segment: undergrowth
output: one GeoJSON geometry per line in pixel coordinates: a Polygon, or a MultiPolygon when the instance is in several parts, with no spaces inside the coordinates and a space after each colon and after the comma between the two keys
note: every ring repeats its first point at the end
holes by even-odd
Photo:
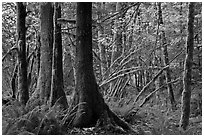
{"type": "Polygon", "coordinates": [[[29,134],[39,135],[54,134],[52,135],[62,134],[66,134],[69,129],[69,123],[72,118],[73,114],[75,108],[67,108],[69,109],[63,111],[60,107],[60,106],[56,104],[52,107],[50,109],[49,105],[37,105],[36,107],[36,100],[32,105],[28,103],[28,105],[24,107],[17,101],[13,101],[8,105],[3,106],[2,111],[2,120],[3,124],[2,129],[2,134],[7,135],[29,134]]]}
{"type": "MultiPolygon", "coordinates": [[[[75,115],[77,106],[73,107],[69,107],[67,110],[63,110],[56,104],[51,108],[47,105],[41,105],[38,99],[29,103],[24,107],[19,102],[15,100],[10,102],[10,104],[4,105],[2,108],[2,134],[5,135],[64,135],[71,134],[82,135],[115,134],[128,134],[117,128],[111,125],[106,125],[102,127],[97,127],[97,126],[89,128],[74,128],[70,125],[75,115]]],[[[134,105],[133,101],[127,98],[118,99],[112,98],[107,103],[112,111],[127,122],[141,135],[197,135],[202,134],[202,116],[200,115],[196,116],[192,115],[190,119],[188,130],[184,131],[179,128],[179,122],[181,114],[181,110],[179,105],[177,106],[177,110],[173,111],[168,109],[170,104],[165,104],[165,101],[160,101],[160,103],[150,102],[145,105],[141,108],[137,105],[134,105]]]]}
{"type": "Polygon", "coordinates": [[[159,103],[151,102],[148,103],[141,108],[139,106],[140,102],[135,105],[132,100],[131,102],[129,99],[125,98],[126,99],[110,99],[108,103],[111,109],[122,118],[132,125],[137,130],[139,134],[146,135],[198,135],[202,134],[202,117],[201,115],[195,116],[193,114],[195,112],[191,112],[192,114],[191,116],[189,121],[190,121],[188,129],[184,132],[179,126],[180,119],[181,115],[181,111],[180,104],[177,105],[177,110],[173,111],[170,108],[170,104],[167,103],[166,100],[160,100],[160,102],[159,103]],[[123,102],[123,105],[121,105],[121,102],[123,102]]]}

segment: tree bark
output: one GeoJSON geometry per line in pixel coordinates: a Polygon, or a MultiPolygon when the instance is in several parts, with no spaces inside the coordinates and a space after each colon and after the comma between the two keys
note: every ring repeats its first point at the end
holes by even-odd
{"type": "MultiPolygon", "coordinates": [[[[176,108],[176,103],[173,90],[172,84],[171,82],[170,84],[171,80],[170,68],[168,67],[165,71],[166,83],[168,83],[167,85],[169,98],[170,100],[170,102],[172,106],[172,110],[175,110],[176,108]]],[[[163,58],[164,66],[168,66],[169,65],[169,60],[167,46],[167,42],[166,38],[165,33],[163,30],[161,36],[162,40],[162,46],[163,58]]],[[[161,6],[161,2],[159,2],[158,5],[158,25],[163,24],[164,24],[163,22],[162,13],[161,6]]],[[[162,81],[162,78],[161,79],[162,81]]]]}
{"type": "Polygon", "coordinates": [[[16,90],[17,86],[16,88],[16,82],[18,71],[18,63],[16,64],[15,65],[12,76],[11,81],[12,94],[12,98],[15,99],[16,99],[17,95],[16,97],[17,92],[16,94],[16,90]]]}
{"type": "Polygon", "coordinates": [[[53,8],[52,3],[46,2],[45,3],[41,3],[40,8],[40,15],[41,13],[40,20],[40,30],[41,34],[40,41],[41,45],[40,50],[40,68],[37,86],[37,91],[39,91],[41,100],[43,104],[44,102],[46,105],[48,100],[49,100],[51,88],[51,84],[52,68],[52,61],[53,43],[53,8]]]}
{"type": "Polygon", "coordinates": [[[56,102],[57,101],[65,110],[68,106],[68,105],[66,97],[64,90],[63,79],[63,71],[62,54],[62,40],[61,29],[61,25],[59,24],[57,24],[57,19],[60,18],[61,18],[61,7],[60,3],[56,2],[54,5],[54,41],[53,50],[53,54],[52,63],[53,61],[52,68],[52,74],[51,91],[51,106],[53,106],[56,102]]]}
{"type": "Polygon", "coordinates": [[[73,101],[73,106],[78,105],[77,111],[73,121],[73,126],[80,127],[88,127],[95,126],[98,120],[102,120],[102,124],[103,122],[106,125],[109,118],[115,123],[122,127],[123,129],[128,130],[134,131],[127,123],[117,117],[109,108],[105,103],[101,93],[100,94],[99,89],[94,75],[93,66],[92,43],[92,3],[91,3],[85,2],[87,3],[77,3],[77,13],[76,28],[77,26],[76,35],[76,40],[77,38],[76,44],[76,72],[77,76],[76,83],[76,88],[73,101]]]}
{"type": "Polygon", "coordinates": [[[25,24],[26,12],[26,6],[21,2],[17,2],[17,28],[18,42],[17,40],[18,46],[18,91],[20,96],[19,97],[21,103],[25,105],[26,105],[27,102],[29,98],[29,94],[27,80],[27,68],[26,51],[26,28],[25,24]]]}
{"type": "Polygon", "coordinates": [[[183,86],[183,90],[184,88],[182,95],[182,111],[180,123],[180,127],[184,130],[186,130],[189,123],[190,110],[191,92],[191,76],[192,68],[193,58],[194,40],[194,20],[194,4],[195,3],[191,2],[189,4],[188,22],[188,26],[187,33],[188,31],[186,50],[186,56],[184,65],[184,69],[183,86]]]}
{"type": "MultiPolygon", "coordinates": [[[[169,84],[167,84],[168,92],[169,97],[171,105],[172,105],[172,110],[175,110],[176,108],[176,103],[173,90],[172,83],[170,83],[171,81],[171,77],[170,70],[169,66],[165,71],[166,83],[169,83],[169,84]]],[[[162,32],[163,38],[162,36],[163,42],[162,44],[163,48],[163,56],[164,64],[165,66],[169,65],[169,61],[167,47],[165,32],[162,32]]]]}
{"type": "Polygon", "coordinates": [[[78,108],[76,116],[73,123],[74,126],[81,127],[93,126],[99,118],[103,110],[103,101],[102,96],[100,96],[95,78],[93,70],[93,66],[92,45],[92,3],[77,3],[77,13],[76,28],[77,26],[76,35],[77,42],[76,47],[76,86],[74,98],[74,104],[79,104],[85,102],[85,104],[82,104],[78,106],[78,108]]]}

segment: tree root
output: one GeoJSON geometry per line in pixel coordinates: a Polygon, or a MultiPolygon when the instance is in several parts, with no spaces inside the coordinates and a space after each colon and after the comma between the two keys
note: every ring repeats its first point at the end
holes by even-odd
{"type": "Polygon", "coordinates": [[[114,112],[110,110],[107,104],[103,104],[105,105],[103,114],[102,114],[97,123],[95,127],[103,126],[112,125],[113,125],[115,129],[120,129],[122,132],[130,134],[138,134],[138,132],[133,129],[129,124],[117,116],[114,112]]]}

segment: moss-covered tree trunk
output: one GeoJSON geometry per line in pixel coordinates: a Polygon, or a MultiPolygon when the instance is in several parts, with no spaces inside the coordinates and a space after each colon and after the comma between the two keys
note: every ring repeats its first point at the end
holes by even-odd
{"type": "Polygon", "coordinates": [[[41,34],[40,41],[41,45],[40,54],[40,68],[37,86],[37,90],[40,94],[40,97],[43,103],[47,103],[48,99],[49,100],[51,88],[51,84],[52,68],[52,60],[53,42],[53,7],[52,3],[46,2],[48,3],[41,3],[40,8],[40,30],[41,34]]]}
{"type": "Polygon", "coordinates": [[[27,80],[27,69],[26,52],[26,29],[25,25],[26,11],[26,6],[21,2],[17,2],[17,31],[18,41],[17,39],[18,47],[18,91],[20,96],[19,97],[21,103],[25,105],[27,102],[29,98],[29,94],[27,80]]]}
{"type": "Polygon", "coordinates": [[[186,50],[186,56],[184,65],[184,69],[183,86],[183,90],[184,88],[182,95],[182,111],[180,123],[180,127],[186,130],[189,123],[190,110],[191,92],[191,76],[192,68],[193,58],[194,40],[194,20],[194,4],[195,3],[191,2],[189,4],[188,22],[188,32],[186,50]]]}
{"type": "Polygon", "coordinates": [[[54,4],[54,40],[53,51],[53,55],[52,62],[53,60],[52,69],[52,74],[51,91],[51,105],[53,105],[57,102],[62,105],[62,106],[65,110],[68,106],[66,96],[64,91],[63,78],[63,71],[62,54],[62,42],[61,29],[61,25],[59,24],[57,24],[57,19],[60,18],[61,18],[61,7],[60,3],[55,2],[57,3],[54,4]]]}
{"type": "Polygon", "coordinates": [[[83,127],[90,126],[96,123],[97,119],[99,119],[101,113],[102,113],[103,108],[102,101],[103,103],[102,98],[99,94],[99,93],[93,70],[93,66],[92,45],[92,3],[77,3],[77,14],[76,27],[77,25],[76,36],[77,41],[76,48],[76,86],[74,98],[74,104],[79,104],[75,120],[74,121],[74,126],[75,126],[83,127]],[[81,104],[79,103],[84,103],[83,102],[86,104],[81,104]]]}
{"type": "Polygon", "coordinates": [[[89,127],[94,126],[97,122],[99,120],[104,119],[102,123],[106,121],[107,121],[108,117],[115,123],[122,127],[123,129],[127,130],[131,130],[127,123],[117,117],[109,108],[105,103],[103,98],[99,91],[94,74],[93,67],[92,43],[92,3],[85,2],[83,3],[77,3],[76,34],[76,40],[77,38],[76,45],[76,75],[77,73],[76,82],[76,88],[73,101],[73,106],[78,105],[76,114],[73,120],[73,126],[80,127],[89,127]]]}

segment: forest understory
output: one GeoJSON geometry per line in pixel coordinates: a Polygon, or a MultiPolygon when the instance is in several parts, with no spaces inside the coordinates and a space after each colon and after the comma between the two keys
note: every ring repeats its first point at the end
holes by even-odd
{"type": "Polygon", "coordinates": [[[126,2],[47,2],[2,2],[2,135],[9,135],[202,135],[202,2],[126,2]]]}
{"type": "MultiPolygon", "coordinates": [[[[137,105],[133,105],[132,95],[129,95],[119,100],[114,99],[110,99],[106,102],[110,107],[110,109],[122,119],[126,121],[137,133],[128,132],[124,131],[121,127],[111,124],[100,126],[96,125],[92,127],[88,128],[75,128],[71,126],[67,126],[65,123],[65,119],[72,115],[72,109],[70,109],[64,113],[55,107],[49,108],[49,106],[36,106],[37,101],[31,104],[31,106],[26,106],[26,108],[23,108],[18,101],[11,101],[10,104],[2,106],[2,134],[21,135],[47,135],[51,134],[58,135],[128,135],[126,134],[132,135],[136,134],[141,135],[202,135],[202,109],[200,110],[197,103],[197,99],[195,98],[191,105],[192,111],[191,109],[190,121],[188,129],[185,131],[179,128],[179,123],[181,114],[180,103],[178,102],[177,106],[177,110],[172,111],[170,108],[170,104],[164,99],[159,100],[155,98],[152,99],[142,107],[140,107],[137,105]],[[63,119],[60,118],[63,116],[63,119]],[[63,126],[66,125],[66,128],[63,126]]],[[[165,90],[162,92],[166,92],[165,90]]]]}

